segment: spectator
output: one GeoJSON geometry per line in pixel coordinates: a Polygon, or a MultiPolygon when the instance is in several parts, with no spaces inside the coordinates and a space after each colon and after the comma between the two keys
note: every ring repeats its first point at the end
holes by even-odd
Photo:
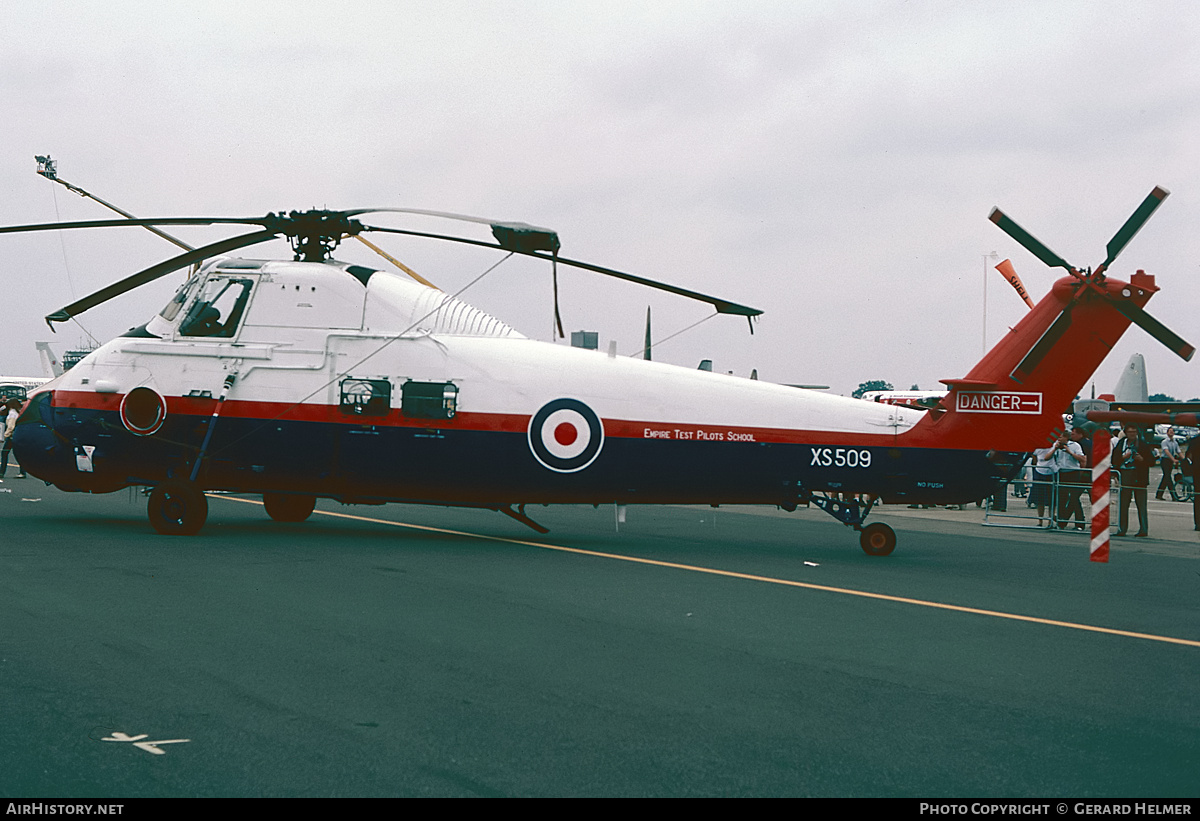
{"type": "Polygon", "coordinates": [[[1045,507],[1054,505],[1054,483],[1057,477],[1058,467],[1056,455],[1059,448],[1057,440],[1054,445],[1034,451],[1033,479],[1029,499],[1029,506],[1037,507],[1039,519],[1039,527],[1044,526],[1045,507]]]}
{"type": "MultiPolygon", "coordinates": [[[[20,412],[21,404],[19,400],[11,398],[4,405],[5,410],[0,415],[0,424],[3,428],[3,444],[0,448],[0,480],[5,475],[13,443],[12,436],[20,412]]],[[[17,478],[25,478],[26,476],[24,468],[20,468],[17,478]]]]}
{"type": "MultiPolygon", "coordinates": [[[[1181,469],[1191,477],[1194,489],[1198,465],[1200,465],[1200,433],[1191,439],[1184,455],[1184,459],[1181,469]]],[[[1192,498],[1194,529],[1200,532],[1200,493],[1193,492],[1192,498]]]]}
{"type": "Polygon", "coordinates": [[[1151,447],[1141,440],[1137,428],[1131,424],[1124,429],[1125,436],[1114,445],[1112,456],[1112,464],[1119,469],[1121,482],[1119,497],[1119,520],[1117,536],[1124,536],[1127,529],[1129,504],[1131,497],[1137,507],[1139,518],[1139,530],[1135,535],[1139,537],[1148,537],[1148,513],[1147,490],[1150,465],[1154,459],[1151,447]]]}
{"type": "MultiPolygon", "coordinates": [[[[1093,444],[1091,436],[1082,428],[1073,428],[1070,434],[1070,439],[1079,444],[1085,456],[1084,468],[1090,470],[1092,463],[1092,450],[1093,444]]],[[[1090,475],[1088,480],[1090,483],[1090,475]]]]}
{"type": "Polygon", "coordinates": [[[1156,493],[1156,500],[1164,500],[1164,489],[1169,489],[1173,501],[1180,501],[1176,491],[1173,473],[1177,464],[1182,457],[1182,453],[1179,443],[1174,439],[1174,427],[1167,427],[1165,438],[1160,445],[1160,465],[1162,469],[1162,477],[1156,493]]]}
{"type": "Polygon", "coordinates": [[[1087,484],[1090,477],[1085,469],[1088,465],[1088,458],[1083,446],[1085,439],[1082,429],[1076,428],[1071,431],[1070,439],[1065,432],[1058,437],[1056,459],[1059,469],[1059,492],[1058,525],[1059,529],[1065,529],[1073,514],[1075,520],[1075,529],[1084,530],[1084,517],[1080,497],[1087,484]]]}
{"type": "Polygon", "coordinates": [[[1021,466],[1013,483],[1014,491],[1014,495],[1019,498],[1026,498],[1029,492],[1028,483],[1029,472],[1031,468],[1032,460],[1027,458],[1021,466]]]}

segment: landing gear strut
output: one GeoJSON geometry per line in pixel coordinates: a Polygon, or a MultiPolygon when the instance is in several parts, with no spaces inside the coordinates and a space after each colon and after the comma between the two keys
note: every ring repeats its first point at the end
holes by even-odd
{"type": "MultiPolygon", "coordinates": [[[[817,493],[798,487],[796,498],[798,502],[815,504],[840,522],[860,532],[860,545],[867,554],[873,556],[886,556],[892,553],[896,545],[897,539],[894,530],[884,523],[873,523],[864,527],[863,522],[874,505],[874,498],[869,497],[864,507],[857,498],[844,501],[824,493],[817,493]]],[[[796,506],[792,502],[791,509],[796,506]]]]}
{"type": "Polygon", "coordinates": [[[150,495],[147,510],[150,523],[157,532],[164,535],[193,535],[201,529],[206,521],[208,509],[207,500],[202,491],[193,483],[174,480],[169,480],[155,487],[150,495]]]}

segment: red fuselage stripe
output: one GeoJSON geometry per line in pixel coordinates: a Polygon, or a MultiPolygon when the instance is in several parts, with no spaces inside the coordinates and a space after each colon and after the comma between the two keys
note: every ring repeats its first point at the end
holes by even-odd
{"type": "MultiPolygon", "coordinates": [[[[258,419],[264,422],[279,421],[386,427],[431,428],[493,432],[526,433],[531,418],[529,414],[461,412],[451,419],[416,419],[403,416],[399,410],[393,409],[385,416],[353,416],[343,413],[338,406],[242,400],[227,400],[221,411],[222,418],[258,419]]],[[[897,440],[893,433],[867,434],[749,426],[604,419],[604,436],[614,438],[702,442],[808,444],[851,444],[859,446],[892,446],[897,440]]],[[[56,407],[75,407],[86,410],[118,412],[123,395],[81,391],[56,391],[54,401],[56,407]]],[[[212,414],[216,400],[208,397],[166,397],[168,414],[208,418],[212,414]]]]}

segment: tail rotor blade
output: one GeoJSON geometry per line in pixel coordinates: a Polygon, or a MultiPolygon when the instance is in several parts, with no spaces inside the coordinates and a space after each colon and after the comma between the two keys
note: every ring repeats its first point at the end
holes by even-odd
{"type": "Polygon", "coordinates": [[[1006,278],[1028,306],[1031,310],[1035,307],[1014,267],[1009,259],[1005,259],[994,267],[1006,278]]]}
{"type": "Polygon", "coordinates": [[[1065,333],[1071,325],[1071,305],[1069,304],[1047,329],[1011,374],[1011,378],[1018,383],[1023,383],[1033,372],[1049,352],[1065,333]]]}
{"type": "Polygon", "coordinates": [[[988,218],[1048,266],[1065,268],[1068,272],[1074,272],[1072,266],[1031,235],[997,208],[993,208],[988,218]]]}
{"type": "Polygon", "coordinates": [[[1110,241],[1106,247],[1107,257],[1100,269],[1106,270],[1142,226],[1171,192],[1161,187],[1156,187],[1147,197],[1110,241]]]}
{"type": "Polygon", "coordinates": [[[1132,321],[1179,356],[1186,361],[1191,359],[1195,351],[1195,347],[1188,343],[1160,322],[1152,317],[1142,308],[1135,303],[1123,299],[1115,298],[1110,300],[1114,307],[1132,321]]]}

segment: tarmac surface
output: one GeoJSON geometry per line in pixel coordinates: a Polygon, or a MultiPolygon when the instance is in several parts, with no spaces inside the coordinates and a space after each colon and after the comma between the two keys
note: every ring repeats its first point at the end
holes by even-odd
{"type": "Polygon", "coordinates": [[[1200,793],[1200,534],[1192,529],[1190,505],[1151,501],[1151,538],[1114,539],[1110,563],[1089,562],[1087,534],[984,526],[982,510],[880,508],[870,519],[891,523],[900,539],[893,556],[868,557],[853,532],[817,510],[632,506],[619,526],[612,506],[528,509],[551,533],[543,537],[493,512],[400,506],[347,507],[324,501],[305,524],[275,524],[255,499],[214,495],[206,528],[196,537],[162,537],[150,530],[141,493],[68,494],[10,474],[0,491],[0,794],[9,797],[270,796],[633,796],[1194,797],[1200,793]]]}

